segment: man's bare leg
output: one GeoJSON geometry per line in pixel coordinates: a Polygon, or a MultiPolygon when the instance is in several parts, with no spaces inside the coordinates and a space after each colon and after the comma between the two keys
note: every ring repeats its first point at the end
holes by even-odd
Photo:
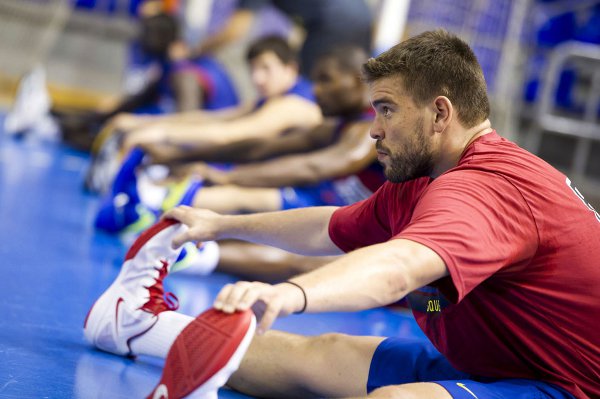
{"type": "Polygon", "coordinates": [[[198,191],[193,202],[193,206],[199,208],[209,209],[222,214],[249,213],[276,211],[281,209],[281,196],[279,190],[275,188],[257,188],[243,187],[232,185],[205,187],[198,191]]]}
{"type": "Polygon", "coordinates": [[[451,395],[440,385],[433,383],[410,383],[379,388],[367,396],[366,388],[372,357],[378,346],[386,338],[378,337],[354,336],[339,334],[328,334],[311,337],[302,336],[276,331],[269,331],[263,336],[255,337],[238,370],[229,380],[228,385],[234,389],[249,395],[260,397],[293,398],[326,397],[340,397],[404,399],[452,399],[451,395]]]}
{"type": "Polygon", "coordinates": [[[269,331],[263,336],[255,337],[238,370],[229,380],[228,385],[234,389],[249,395],[261,397],[289,397],[293,398],[366,396],[366,388],[371,359],[377,347],[384,338],[378,337],[358,337],[339,334],[328,334],[311,337],[307,337],[276,331],[269,331]]]}
{"type": "Polygon", "coordinates": [[[216,271],[235,275],[244,279],[272,282],[282,281],[292,277],[315,269],[334,260],[335,256],[312,257],[294,254],[277,248],[239,241],[231,240],[219,241],[220,256],[216,271]]]}

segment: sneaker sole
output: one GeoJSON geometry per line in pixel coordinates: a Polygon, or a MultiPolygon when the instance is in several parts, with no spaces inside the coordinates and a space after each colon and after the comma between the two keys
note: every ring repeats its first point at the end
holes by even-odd
{"type": "Polygon", "coordinates": [[[225,384],[232,373],[237,370],[253,338],[256,326],[256,319],[252,311],[238,312],[229,315],[214,309],[210,309],[200,315],[183,330],[173,344],[166,359],[164,369],[159,384],[147,398],[152,399],[167,399],[182,398],[191,394],[196,398],[209,398],[216,397],[217,390],[225,384]]]}

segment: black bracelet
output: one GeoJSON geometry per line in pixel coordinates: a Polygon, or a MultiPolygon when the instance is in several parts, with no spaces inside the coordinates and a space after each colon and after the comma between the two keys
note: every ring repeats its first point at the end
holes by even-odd
{"type": "Polygon", "coordinates": [[[294,312],[294,314],[299,314],[304,313],[307,307],[307,298],[305,290],[304,291],[303,287],[296,283],[289,280],[287,280],[282,283],[287,283],[295,286],[299,288],[301,291],[303,295],[304,299],[304,304],[303,308],[299,311],[298,312],[294,312]]]}

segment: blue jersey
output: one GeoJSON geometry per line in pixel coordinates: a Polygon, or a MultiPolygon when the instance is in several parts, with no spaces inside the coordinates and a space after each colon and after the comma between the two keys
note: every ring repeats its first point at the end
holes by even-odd
{"type": "Polygon", "coordinates": [[[227,72],[222,65],[212,58],[204,56],[192,60],[176,63],[173,67],[175,71],[179,71],[183,70],[192,72],[196,77],[198,83],[203,90],[204,94],[204,98],[203,109],[212,110],[225,108],[237,105],[239,101],[237,94],[227,72]]]}
{"type": "Polygon", "coordinates": [[[158,92],[153,101],[140,107],[136,112],[141,113],[161,114],[176,111],[174,96],[170,81],[173,73],[181,71],[190,71],[196,76],[198,84],[202,90],[204,95],[202,109],[214,110],[238,105],[239,101],[236,91],[224,67],[214,59],[204,56],[191,60],[172,63],[167,60],[147,54],[137,42],[130,47],[130,66],[129,81],[125,82],[126,92],[132,93],[139,92],[154,81],[157,86],[158,92]]]}

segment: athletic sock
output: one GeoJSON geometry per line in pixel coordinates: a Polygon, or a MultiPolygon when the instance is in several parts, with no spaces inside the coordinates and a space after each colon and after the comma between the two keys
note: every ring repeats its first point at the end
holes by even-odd
{"type": "Polygon", "coordinates": [[[141,202],[149,208],[155,210],[160,210],[164,201],[168,194],[168,187],[165,185],[156,183],[157,180],[153,178],[151,171],[145,170],[137,177],[137,188],[141,202]]]}
{"type": "Polygon", "coordinates": [[[158,321],[147,332],[132,340],[130,345],[133,353],[139,355],[147,355],[165,359],[172,344],[183,329],[195,319],[193,317],[172,311],[164,311],[158,315],[158,321]]]}

